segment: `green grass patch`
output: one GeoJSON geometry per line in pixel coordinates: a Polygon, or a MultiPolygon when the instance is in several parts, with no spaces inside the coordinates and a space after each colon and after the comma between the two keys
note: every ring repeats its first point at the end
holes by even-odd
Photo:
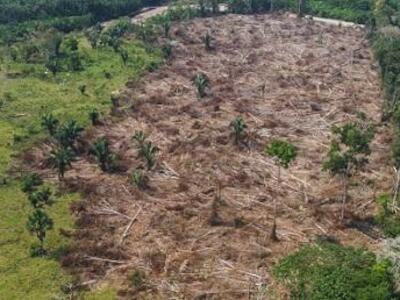
{"type": "Polygon", "coordinates": [[[57,260],[57,255],[62,249],[68,245],[68,240],[59,234],[59,228],[68,229],[73,227],[73,221],[70,215],[69,208],[71,202],[78,199],[78,195],[69,195],[58,198],[54,206],[49,209],[49,213],[55,222],[55,226],[53,230],[49,231],[46,241],[46,246],[50,251],[50,256],[45,258],[32,258],[29,253],[30,245],[35,241],[35,237],[30,235],[27,231],[25,226],[28,214],[32,210],[25,195],[20,191],[20,187],[18,183],[14,182],[0,188],[0,275],[0,290],[1,298],[6,299],[50,299],[60,293],[60,287],[72,279],[62,271],[57,260]]]}
{"type": "Polygon", "coordinates": [[[400,299],[393,291],[393,285],[391,275],[389,271],[391,265],[387,261],[377,262],[375,255],[367,251],[350,247],[345,247],[335,243],[327,242],[320,242],[316,244],[305,246],[296,252],[282,259],[273,271],[276,278],[284,283],[290,289],[292,300],[387,300],[400,299]]]}
{"type": "MultiPolygon", "coordinates": [[[[119,54],[106,47],[92,49],[85,38],[79,34],[79,51],[82,58],[84,69],[78,72],[62,72],[53,77],[41,63],[31,64],[12,60],[5,49],[0,49],[1,56],[0,65],[0,177],[5,175],[12,161],[12,157],[41,140],[45,135],[41,125],[41,115],[46,112],[50,112],[62,122],[72,118],[84,126],[90,123],[88,116],[89,111],[96,109],[104,115],[108,114],[111,104],[110,96],[112,92],[119,89],[130,79],[135,80],[145,71],[153,68],[163,60],[160,52],[149,48],[136,40],[124,40],[123,47],[130,57],[125,65],[119,54]],[[83,95],[79,88],[86,84],[86,90],[83,95]]],[[[14,299],[52,299],[61,293],[60,288],[63,284],[71,282],[72,278],[62,270],[56,257],[70,242],[58,233],[60,228],[67,229],[74,225],[69,209],[71,202],[78,199],[78,195],[66,195],[58,199],[56,204],[49,209],[49,215],[54,221],[55,226],[46,239],[46,247],[51,253],[50,257],[32,258],[29,254],[30,245],[37,240],[26,231],[26,221],[31,209],[25,194],[20,191],[19,182],[12,181],[0,187],[0,298],[9,300],[14,299]]],[[[83,294],[82,299],[115,299],[115,291],[110,288],[96,292],[83,294]]]]}

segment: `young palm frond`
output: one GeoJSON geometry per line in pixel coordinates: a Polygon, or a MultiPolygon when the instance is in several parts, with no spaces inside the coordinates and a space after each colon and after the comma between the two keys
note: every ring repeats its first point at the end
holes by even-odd
{"type": "Polygon", "coordinates": [[[63,126],[59,128],[56,134],[55,134],[58,141],[63,148],[65,148],[69,147],[73,148],[74,144],[76,140],[80,135],[80,133],[84,130],[83,127],[79,126],[75,120],[68,120],[63,126]]]}
{"type": "Polygon", "coordinates": [[[49,159],[50,166],[57,170],[59,180],[63,180],[65,172],[67,168],[72,166],[71,165],[73,160],[73,155],[72,151],[68,148],[61,147],[59,148],[51,151],[49,159]]]}
{"type": "Polygon", "coordinates": [[[193,83],[197,89],[198,94],[200,97],[201,98],[206,96],[206,90],[208,86],[209,88],[209,81],[208,77],[204,74],[202,73],[200,73],[196,75],[193,80],[193,83]]]}
{"type": "Polygon", "coordinates": [[[102,171],[107,171],[111,169],[115,160],[115,155],[111,153],[110,149],[109,148],[109,144],[106,138],[103,137],[96,140],[91,149],[91,152],[96,158],[102,171]]]}
{"type": "Polygon", "coordinates": [[[54,117],[53,114],[49,113],[48,114],[44,114],[41,118],[41,126],[48,131],[48,132],[52,137],[56,132],[56,130],[58,126],[59,122],[59,120],[54,117]]]}
{"type": "Polygon", "coordinates": [[[134,169],[136,170],[133,170],[130,176],[130,179],[131,183],[138,187],[140,189],[145,189],[147,186],[148,178],[143,171],[139,169],[134,169]]]}
{"type": "Polygon", "coordinates": [[[244,133],[247,126],[245,123],[244,119],[241,117],[237,117],[237,118],[233,120],[230,124],[230,125],[233,129],[234,134],[235,138],[235,143],[238,144],[244,133]]]}
{"type": "Polygon", "coordinates": [[[152,144],[153,143],[149,141],[142,144],[139,151],[139,155],[144,158],[146,159],[148,169],[150,169],[154,166],[155,162],[155,158],[156,154],[159,150],[157,147],[152,144]]]}

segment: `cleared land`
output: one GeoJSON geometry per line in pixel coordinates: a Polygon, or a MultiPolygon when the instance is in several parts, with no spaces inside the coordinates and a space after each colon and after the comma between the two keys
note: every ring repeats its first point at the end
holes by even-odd
{"type": "MultiPolygon", "coordinates": [[[[107,137],[114,152],[118,153],[125,170],[111,174],[101,172],[92,157],[83,154],[67,174],[66,183],[68,188],[82,193],[86,200],[73,207],[78,219],[78,228],[74,233],[77,241],[63,263],[82,275],[83,280],[94,280],[94,288],[106,282],[119,289],[121,297],[159,299],[186,297],[190,299],[248,299],[249,292],[265,299],[268,284],[275,284],[270,274],[271,268],[278,259],[319,235],[333,235],[346,244],[361,245],[374,249],[376,233],[368,231],[369,222],[364,222],[375,210],[374,200],[379,193],[391,189],[387,127],[377,127],[369,166],[350,188],[350,198],[345,215],[361,221],[340,225],[340,183],[320,169],[327,152],[332,126],[355,119],[359,112],[364,112],[372,122],[379,123],[382,103],[378,75],[364,30],[340,27],[291,18],[286,15],[265,15],[249,16],[227,15],[216,18],[195,19],[172,28],[173,52],[168,64],[137,81],[128,83],[121,96],[122,107],[115,117],[88,131],[79,148],[86,154],[90,142],[101,136],[107,137]],[[138,130],[142,130],[160,150],[155,168],[148,172],[150,187],[141,192],[130,184],[128,173],[144,164],[131,137],[138,130]],[[282,171],[283,189],[277,185],[277,169],[272,160],[263,154],[264,147],[274,138],[287,139],[299,148],[298,158],[290,169],[282,171]],[[242,144],[235,146],[230,122],[241,114],[248,125],[247,136],[242,144]],[[207,97],[199,99],[191,80],[200,71],[210,78],[211,88],[207,97]],[[272,224],[274,199],[278,200],[278,243],[269,239],[272,224]],[[201,39],[209,29],[216,48],[207,52],[201,39]],[[144,283],[134,289],[131,276],[136,270],[144,283]],[[366,230],[356,230],[353,225],[366,230]]],[[[35,161],[32,167],[41,168],[49,177],[57,178],[43,163],[44,154],[49,151],[47,145],[27,156],[35,161]]],[[[278,289],[277,299],[285,299],[285,292],[278,289]]]]}

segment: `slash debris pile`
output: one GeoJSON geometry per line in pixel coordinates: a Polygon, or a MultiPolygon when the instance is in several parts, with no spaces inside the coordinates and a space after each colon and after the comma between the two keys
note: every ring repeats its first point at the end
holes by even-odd
{"type": "MultiPolygon", "coordinates": [[[[70,188],[81,192],[86,199],[72,208],[77,216],[76,243],[64,260],[64,264],[72,267],[85,279],[101,284],[106,282],[120,289],[120,297],[144,299],[248,299],[250,295],[261,299],[273,281],[270,275],[271,266],[282,256],[319,236],[334,236],[345,243],[374,247],[374,238],[350,226],[341,226],[338,221],[340,213],[340,185],[334,178],[320,170],[328,149],[332,126],[354,119],[358,112],[364,112],[373,123],[380,122],[382,102],[377,71],[363,30],[329,25],[293,18],[286,15],[263,15],[251,16],[227,15],[222,17],[198,19],[174,25],[171,31],[172,56],[166,65],[146,75],[138,82],[132,82],[121,92],[118,110],[112,119],[86,133],[86,142],[92,143],[97,137],[107,137],[113,152],[119,155],[120,170],[111,174],[102,172],[90,156],[82,156],[66,175],[66,183],[70,188]],[[281,189],[277,182],[277,168],[272,159],[263,154],[265,147],[273,138],[287,139],[299,149],[297,159],[289,169],[282,170],[281,189]],[[136,131],[144,131],[147,140],[157,146],[156,164],[149,172],[132,137],[136,131]],[[240,115],[248,126],[240,143],[236,143],[230,123],[240,115]],[[148,183],[141,190],[130,182],[131,170],[142,168],[148,183]],[[201,73],[209,80],[203,97],[199,97],[192,78],[201,73]],[[273,219],[274,199],[278,200],[277,242],[269,240],[273,219]]],[[[351,188],[346,220],[364,220],[374,212],[376,194],[390,188],[391,182],[387,129],[379,126],[372,147],[370,163],[351,188]]]]}

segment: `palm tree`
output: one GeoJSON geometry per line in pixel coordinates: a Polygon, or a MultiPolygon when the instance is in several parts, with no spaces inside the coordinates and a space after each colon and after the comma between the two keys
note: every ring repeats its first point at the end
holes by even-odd
{"type": "Polygon", "coordinates": [[[139,147],[141,147],[145,141],[146,137],[143,131],[135,131],[135,133],[132,138],[134,140],[138,143],[139,147]]]}
{"type": "Polygon", "coordinates": [[[236,119],[231,122],[230,126],[234,128],[233,129],[235,137],[235,143],[238,144],[247,126],[244,121],[242,117],[237,117],[236,119]]]}
{"type": "Polygon", "coordinates": [[[139,151],[139,155],[145,158],[145,161],[146,159],[148,169],[150,169],[154,166],[155,162],[155,157],[156,153],[160,150],[157,147],[152,144],[153,143],[149,141],[142,144],[139,151]]]}
{"type": "Polygon", "coordinates": [[[51,136],[52,136],[55,134],[57,127],[59,123],[59,120],[55,118],[53,114],[49,113],[46,114],[45,114],[41,117],[42,121],[41,122],[41,126],[48,131],[51,136]]]}
{"type": "Polygon", "coordinates": [[[69,147],[73,148],[74,143],[76,139],[80,136],[80,133],[84,130],[83,127],[79,126],[76,121],[71,119],[71,120],[67,121],[61,128],[60,127],[56,134],[57,139],[62,147],[67,148],[65,147],[69,147]]]}
{"type": "Polygon", "coordinates": [[[198,73],[193,80],[193,83],[197,89],[198,93],[200,97],[201,98],[205,96],[206,96],[206,89],[209,85],[209,81],[208,77],[204,74],[202,73],[198,73]]]}
{"type": "Polygon", "coordinates": [[[57,169],[58,175],[59,180],[63,180],[65,172],[69,166],[70,168],[72,163],[73,158],[73,154],[70,148],[62,147],[57,148],[59,149],[52,150],[49,158],[49,162],[52,167],[56,169],[57,169]]]}
{"type": "Polygon", "coordinates": [[[91,149],[91,153],[96,156],[96,158],[102,171],[106,171],[110,169],[115,159],[115,157],[111,152],[109,148],[109,144],[106,138],[102,137],[103,138],[98,138],[93,145],[91,149]]]}

